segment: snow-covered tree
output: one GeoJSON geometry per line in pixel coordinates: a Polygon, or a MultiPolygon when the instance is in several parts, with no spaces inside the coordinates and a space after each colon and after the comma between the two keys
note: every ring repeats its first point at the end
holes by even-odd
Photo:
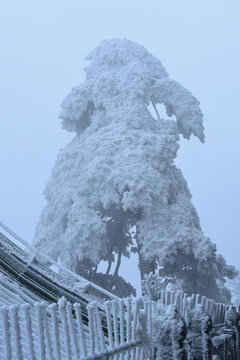
{"type": "Polygon", "coordinates": [[[231,294],[231,303],[237,306],[239,306],[240,304],[240,275],[238,272],[238,275],[236,277],[228,279],[226,283],[227,288],[230,290],[231,294]]]}
{"type": "Polygon", "coordinates": [[[220,276],[217,265],[216,247],[202,232],[197,213],[191,202],[191,194],[181,172],[174,164],[179,146],[179,134],[188,139],[192,134],[204,141],[202,120],[203,116],[196,98],[184,87],[170,78],[159,60],[153,56],[143,47],[128,40],[111,39],[103,42],[87,58],[91,63],[86,69],[86,78],[85,83],[73,88],[62,104],[60,115],[63,129],[75,133],[74,138],[59,154],[50,179],[44,192],[47,204],[41,215],[36,231],[35,244],[43,251],[54,258],[59,258],[68,267],[82,274],[91,271],[97,271],[97,266],[102,259],[109,262],[107,274],[109,274],[113,260],[117,257],[114,275],[117,276],[122,256],[129,256],[132,243],[131,229],[135,226],[137,249],[141,274],[154,271],[157,265],[163,266],[167,273],[175,272],[179,274],[187,269],[187,276],[181,276],[183,288],[207,295],[208,285],[205,278],[211,277],[215,283],[220,276]],[[158,111],[159,104],[164,104],[166,111],[165,119],[158,111]]]}

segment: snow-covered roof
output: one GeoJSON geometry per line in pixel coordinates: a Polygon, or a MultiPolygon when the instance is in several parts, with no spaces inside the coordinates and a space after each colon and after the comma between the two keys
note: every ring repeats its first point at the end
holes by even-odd
{"type": "Polygon", "coordinates": [[[118,297],[64,268],[60,265],[36,251],[36,249],[30,246],[3,224],[0,224],[4,231],[0,233],[0,305],[27,303],[31,304],[37,301],[44,300],[48,302],[57,302],[59,298],[64,297],[72,303],[76,302],[81,303],[86,305],[93,300],[100,303],[106,300],[111,300],[118,297]],[[10,237],[14,238],[12,241],[10,237]]]}
{"type": "Polygon", "coordinates": [[[26,303],[33,304],[37,301],[41,301],[41,298],[32,291],[21,285],[16,281],[5,275],[1,272],[0,273],[0,306],[8,306],[14,304],[22,304],[26,303]]]}

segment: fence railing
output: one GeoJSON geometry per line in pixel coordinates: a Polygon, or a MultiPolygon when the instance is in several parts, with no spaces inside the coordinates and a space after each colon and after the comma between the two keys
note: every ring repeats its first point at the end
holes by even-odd
{"type": "MultiPolygon", "coordinates": [[[[0,360],[84,360],[105,359],[140,360],[154,359],[157,347],[161,342],[161,336],[165,336],[164,344],[170,341],[166,348],[174,353],[174,349],[178,349],[178,354],[171,359],[195,359],[189,355],[182,356],[179,351],[188,346],[186,342],[181,345],[179,336],[174,334],[172,327],[176,326],[176,322],[183,316],[187,322],[191,311],[200,302],[198,297],[186,298],[183,293],[170,294],[166,292],[159,301],[155,301],[140,299],[119,299],[105,302],[100,309],[97,302],[91,302],[87,307],[87,315],[81,304],[77,303],[73,305],[62,298],[56,303],[37,302],[34,306],[27,304],[21,304],[8,307],[0,307],[0,360]],[[156,317],[161,321],[161,309],[173,303],[180,318],[173,318],[173,322],[164,324],[156,323],[156,317]],[[156,330],[156,324],[160,330],[156,330]]],[[[202,298],[201,302],[205,309],[215,315],[215,319],[223,320],[223,309],[218,307],[202,298]]]]}
{"type": "MultiPolygon", "coordinates": [[[[88,305],[88,316],[83,316],[81,304],[77,303],[73,305],[64,299],[60,299],[57,303],[48,304],[45,302],[37,303],[33,306],[26,304],[15,305],[8,307],[0,307],[0,360],[35,360],[42,359],[57,360],[104,359],[104,356],[113,359],[148,359],[149,357],[146,350],[138,336],[137,330],[137,326],[139,322],[140,306],[140,300],[133,301],[130,298],[105,302],[105,309],[100,309],[95,301],[88,305]]],[[[151,311],[149,313],[149,326],[151,324],[151,311]]],[[[151,332],[150,326],[147,333],[151,332]]]]}
{"type": "Polygon", "coordinates": [[[159,295],[158,303],[165,305],[174,305],[177,309],[181,316],[188,322],[189,312],[193,309],[198,305],[201,305],[203,312],[211,316],[212,321],[214,325],[223,324],[224,322],[226,312],[231,308],[233,308],[238,312],[240,312],[240,306],[234,306],[226,304],[220,303],[215,302],[215,301],[204,296],[200,296],[199,294],[193,294],[189,296],[185,293],[181,291],[170,291],[162,290],[159,295]]]}

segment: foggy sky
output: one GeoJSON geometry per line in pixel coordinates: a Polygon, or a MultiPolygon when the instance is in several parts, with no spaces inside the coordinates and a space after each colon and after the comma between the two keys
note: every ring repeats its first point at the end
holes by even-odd
{"type": "Polygon", "coordinates": [[[181,147],[176,164],[181,168],[193,196],[193,202],[199,214],[203,230],[217,245],[219,252],[223,254],[229,263],[240,266],[240,244],[239,195],[240,173],[239,165],[240,101],[240,27],[239,22],[240,2],[232,0],[224,1],[150,0],[146,1],[140,0],[94,0],[7,1],[0,2],[0,115],[0,219],[27,240],[31,242],[38,218],[45,203],[42,193],[45,185],[49,178],[58,151],[72,139],[73,135],[62,130],[58,116],[61,102],[72,86],[79,84],[84,78],[85,56],[98,45],[101,40],[114,37],[127,38],[143,45],[154,55],[158,57],[166,68],[171,78],[177,80],[194,94],[200,102],[203,113],[206,138],[205,144],[201,144],[197,139],[181,140],[181,147]]]}

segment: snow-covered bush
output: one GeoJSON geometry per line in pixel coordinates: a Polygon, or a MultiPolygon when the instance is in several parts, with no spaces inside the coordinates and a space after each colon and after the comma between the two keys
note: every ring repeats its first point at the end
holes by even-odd
{"type": "Polygon", "coordinates": [[[183,358],[183,353],[185,350],[183,346],[183,342],[187,335],[187,327],[185,322],[183,318],[181,318],[176,309],[171,306],[162,306],[158,311],[158,313],[153,317],[152,324],[153,344],[157,349],[157,359],[162,359],[166,360],[179,359],[179,360],[183,358]]]}

